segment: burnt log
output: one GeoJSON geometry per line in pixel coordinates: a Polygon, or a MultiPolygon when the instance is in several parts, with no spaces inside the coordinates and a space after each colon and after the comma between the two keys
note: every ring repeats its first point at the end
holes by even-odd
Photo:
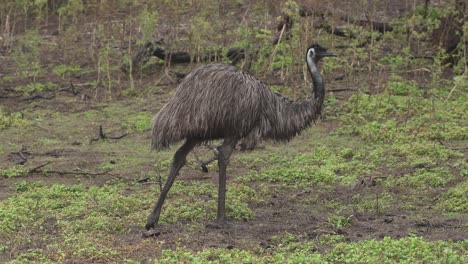
{"type": "MultiPolygon", "coordinates": [[[[140,48],[132,61],[133,66],[138,68],[145,64],[152,56],[154,56],[168,63],[190,63],[197,60],[206,62],[213,61],[221,60],[225,54],[220,50],[215,52],[211,52],[206,54],[192,56],[190,53],[182,51],[172,52],[174,51],[167,51],[161,47],[159,42],[148,42],[140,48]]],[[[231,61],[231,64],[235,65],[241,60],[245,58],[245,54],[244,49],[240,48],[229,48],[226,53],[227,58],[231,61]]]]}

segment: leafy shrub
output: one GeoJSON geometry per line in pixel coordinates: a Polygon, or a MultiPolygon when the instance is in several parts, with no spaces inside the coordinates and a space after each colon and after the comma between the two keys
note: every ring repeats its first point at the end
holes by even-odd
{"type": "Polygon", "coordinates": [[[1,111],[1,108],[0,111],[0,130],[5,129],[11,127],[23,127],[27,126],[30,122],[30,121],[24,118],[23,114],[19,112],[10,114],[7,114],[1,111]]]}
{"type": "Polygon", "coordinates": [[[32,77],[33,80],[43,74],[43,71],[40,64],[40,46],[42,40],[37,30],[30,30],[25,33],[18,38],[18,42],[14,47],[12,56],[15,64],[16,65],[17,75],[22,78],[27,78],[32,77]]]}
{"type": "Polygon", "coordinates": [[[415,95],[422,95],[421,91],[418,88],[418,84],[414,81],[390,81],[388,84],[389,90],[391,94],[396,95],[402,96],[415,95]]]}
{"type": "Polygon", "coordinates": [[[152,126],[152,116],[153,115],[148,112],[140,112],[135,115],[129,117],[127,121],[125,126],[131,131],[142,132],[149,130],[152,126]]]}
{"type": "Polygon", "coordinates": [[[58,88],[59,87],[55,84],[51,83],[50,82],[45,84],[33,82],[23,86],[19,86],[14,89],[18,92],[20,92],[24,95],[31,95],[31,94],[40,92],[54,90],[58,88]]]}
{"type": "Polygon", "coordinates": [[[441,195],[441,199],[438,203],[438,208],[445,211],[454,212],[468,212],[468,181],[466,181],[452,188],[451,188],[446,192],[441,195]]]}
{"type": "Polygon", "coordinates": [[[5,177],[10,178],[27,176],[29,172],[29,169],[26,167],[22,165],[16,165],[8,169],[1,169],[0,167],[0,177],[5,177]]]}
{"type": "MultiPolygon", "coordinates": [[[[461,241],[456,243],[441,241],[430,242],[418,237],[408,237],[397,240],[387,237],[382,240],[370,240],[358,242],[346,243],[347,242],[332,243],[333,247],[330,251],[322,253],[316,252],[313,244],[309,242],[303,243],[291,243],[284,247],[273,247],[266,250],[262,250],[262,255],[257,255],[251,251],[236,249],[213,249],[209,248],[196,252],[192,252],[182,248],[174,250],[163,250],[162,256],[154,261],[154,263],[464,263],[466,257],[464,254],[467,241],[461,241]]],[[[331,241],[340,241],[340,237],[336,236],[331,239],[331,241]]]]}
{"type": "Polygon", "coordinates": [[[81,67],[77,65],[66,65],[60,64],[62,65],[58,65],[53,68],[52,71],[54,74],[63,78],[65,78],[65,76],[78,73],[78,72],[82,71],[81,67]]]}
{"type": "Polygon", "coordinates": [[[374,165],[364,161],[362,156],[358,153],[350,154],[350,149],[346,148],[340,148],[336,149],[324,147],[318,147],[310,153],[287,157],[283,156],[279,157],[275,157],[273,166],[260,172],[253,172],[242,177],[242,180],[247,181],[265,180],[271,182],[295,183],[299,185],[319,184],[328,185],[339,182],[343,184],[348,184],[352,183],[360,176],[368,174],[370,170],[374,165]]]}
{"type": "Polygon", "coordinates": [[[413,187],[419,189],[424,189],[430,187],[434,188],[435,187],[441,187],[446,185],[450,180],[454,179],[454,175],[446,169],[442,167],[431,169],[430,170],[426,169],[418,169],[413,173],[404,175],[396,181],[403,186],[413,187]]]}

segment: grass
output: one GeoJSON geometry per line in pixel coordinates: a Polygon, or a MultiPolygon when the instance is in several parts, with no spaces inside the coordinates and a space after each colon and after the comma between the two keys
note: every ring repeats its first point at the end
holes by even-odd
{"type": "MultiPolygon", "coordinates": [[[[269,247],[259,246],[256,239],[247,237],[233,249],[225,249],[218,240],[216,248],[209,248],[192,237],[208,234],[204,226],[216,218],[216,163],[210,164],[208,177],[197,169],[198,165],[193,155],[189,155],[188,162],[172,189],[162,211],[161,223],[177,230],[176,234],[150,240],[141,240],[141,228],[159,192],[159,180],[165,181],[175,148],[160,152],[150,152],[149,145],[152,113],[150,100],[136,98],[91,106],[85,111],[73,107],[64,112],[48,109],[24,110],[20,114],[2,115],[9,120],[2,130],[1,154],[7,156],[25,146],[34,155],[25,166],[10,166],[0,170],[1,179],[8,186],[0,204],[0,253],[9,254],[3,260],[13,263],[42,262],[59,263],[71,259],[83,262],[117,262],[138,263],[142,258],[134,254],[144,247],[155,263],[240,263],[244,262],[265,263],[396,263],[463,263],[466,259],[466,242],[436,241],[409,235],[415,229],[409,229],[402,239],[386,238],[377,240],[366,237],[361,241],[350,242],[345,232],[354,232],[363,215],[380,221],[387,214],[407,214],[409,219],[435,218],[441,221],[463,218],[466,213],[466,164],[460,151],[449,147],[449,143],[466,141],[466,94],[453,93],[448,101],[443,88],[431,100],[418,93],[413,83],[391,83],[392,91],[374,95],[356,94],[335,109],[329,106],[329,120],[312,127],[287,144],[262,143],[260,150],[244,153],[235,152],[230,163],[227,202],[227,217],[237,227],[246,222],[254,227],[264,217],[273,217],[267,211],[278,211],[294,222],[305,215],[314,217],[312,229],[326,229],[326,233],[308,237],[302,226],[286,232],[287,224],[270,231],[264,226],[256,227],[267,229],[268,237],[257,238],[270,243],[269,247]],[[108,135],[132,134],[119,140],[89,142],[96,137],[100,124],[108,135]],[[42,173],[31,175],[27,169],[51,160],[42,173]],[[88,172],[97,174],[75,176],[67,172],[88,172]],[[55,175],[46,171],[64,171],[64,175],[55,175]],[[171,245],[154,244],[164,240],[171,245]],[[138,183],[139,179],[147,179],[148,183],[138,183]],[[128,243],[124,239],[137,240],[128,243]]],[[[211,156],[211,152],[201,148],[196,151],[204,158],[211,156]]],[[[223,236],[222,230],[215,230],[219,236],[223,236]]],[[[78,107],[76,102],[69,102],[71,106],[78,107]]]]}
{"type": "Polygon", "coordinates": [[[163,251],[161,259],[156,259],[154,263],[420,263],[463,263],[467,260],[465,255],[467,242],[431,242],[415,236],[399,239],[392,239],[388,237],[378,241],[372,240],[348,243],[344,242],[338,242],[342,239],[338,237],[331,238],[329,235],[327,240],[321,242],[333,244],[332,248],[324,253],[317,252],[313,242],[308,242],[304,243],[287,241],[286,246],[278,246],[267,249],[256,249],[257,252],[238,249],[207,249],[197,252],[193,252],[183,249],[163,251]]]}
{"type": "Polygon", "coordinates": [[[29,171],[29,168],[26,167],[21,165],[16,165],[6,169],[1,169],[0,167],[0,177],[12,178],[17,177],[22,177],[28,175],[29,171]]]}
{"type": "Polygon", "coordinates": [[[9,113],[4,113],[0,107],[0,130],[3,130],[11,127],[16,128],[22,128],[27,127],[31,123],[29,120],[25,119],[23,113],[19,112],[13,113],[7,114],[9,113]]]}
{"type": "Polygon", "coordinates": [[[467,193],[468,195],[468,181],[465,181],[450,189],[446,192],[442,194],[438,203],[437,206],[442,210],[450,212],[464,212],[464,213],[468,212],[467,193]]]}
{"type": "MultiPolygon", "coordinates": [[[[46,1],[18,1],[0,8],[5,28],[3,64],[0,74],[1,98],[7,107],[0,108],[0,263],[404,263],[467,263],[466,218],[467,214],[468,166],[465,159],[468,136],[468,104],[466,62],[462,57],[453,68],[455,78],[445,79],[443,52],[433,52],[429,41],[431,32],[451,10],[448,6],[407,9],[409,15],[390,22],[394,30],[381,35],[356,25],[314,16],[299,17],[297,1],[203,1],[164,1],[165,5],[157,5],[156,1],[99,1],[98,17],[92,1],[53,1],[55,6],[48,6],[46,1]],[[287,144],[262,143],[259,149],[245,153],[234,152],[228,171],[227,215],[229,220],[227,228],[215,229],[211,224],[217,216],[217,163],[209,164],[209,174],[200,173],[197,161],[192,153],[169,194],[161,215],[161,235],[142,239],[144,222],[160,191],[160,181],[164,182],[177,146],[162,152],[151,152],[149,147],[152,116],[173,92],[178,78],[174,73],[187,73],[199,58],[195,56],[189,67],[152,58],[136,72],[122,71],[139,48],[133,43],[142,44],[162,34],[168,52],[186,51],[193,55],[199,52],[238,47],[244,48],[248,61],[238,63],[271,86],[272,90],[294,99],[310,95],[302,52],[312,39],[340,55],[320,64],[328,90],[352,89],[352,96],[347,99],[348,91],[327,93],[322,120],[287,144]],[[291,28],[276,46],[271,44],[274,27],[285,14],[289,15],[291,28]],[[327,23],[353,31],[354,38],[335,37],[316,27],[327,23]],[[94,141],[101,125],[108,136],[128,135],[122,138],[94,141]],[[24,165],[16,164],[20,149],[27,157],[24,165]],[[32,97],[43,92],[56,96],[50,99],[32,97]],[[36,172],[30,170],[47,163],[36,172]]],[[[369,10],[369,17],[379,20],[380,13],[357,2],[348,6],[351,18],[364,9],[369,10]]],[[[212,152],[198,147],[198,157],[211,157],[212,152]]],[[[461,55],[467,48],[461,42],[456,51],[461,55]]]]}
{"type": "MultiPolygon", "coordinates": [[[[20,245],[27,245],[31,242],[28,237],[16,237],[17,234],[23,234],[31,230],[37,230],[32,236],[33,240],[40,240],[49,245],[45,248],[41,247],[36,251],[18,255],[16,259],[30,258],[42,261],[40,251],[45,252],[56,260],[62,256],[75,257],[112,257],[120,254],[108,244],[116,236],[130,232],[129,226],[142,226],[144,220],[148,214],[159,191],[157,185],[146,188],[136,185],[128,185],[121,182],[117,182],[106,184],[100,187],[94,186],[55,184],[51,186],[40,182],[23,182],[16,183],[16,194],[0,203],[0,237],[2,241],[1,248],[6,251],[20,245]],[[53,228],[53,234],[47,233],[53,228]]],[[[215,220],[216,206],[215,195],[217,190],[213,185],[194,182],[178,182],[173,186],[161,218],[161,224],[187,222],[185,223],[208,222],[215,220]]],[[[255,191],[246,185],[235,184],[230,186],[228,193],[227,206],[228,217],[232,220],[248,220],[255,216],[249,207],[249,203],[256,201],[261,202],[255,191]]]]}

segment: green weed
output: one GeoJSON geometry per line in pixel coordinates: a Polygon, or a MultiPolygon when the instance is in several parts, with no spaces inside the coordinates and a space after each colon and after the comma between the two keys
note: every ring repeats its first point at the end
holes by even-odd
{"type": "Polygon", "coordinates": [[[35,93],[46,91],[56,90],[59,87],[55,84],[51,83],[50,82],[45,84],[33,82],[26,85],[16,87],[15,89],[16,91],[21,93],[26,96],[35,93]]]}
{"type": "Polygon", "coordinates": [[[455,187],[451,188],[446,192],[441,195],[440,200],[437,205],[437,207],[444,211],[453,212],[468,212],[468,181],[464,181],[455,187]]]}
{"type": "MultiPolygon", "coordinates": [[[[466,259],[465,253],[466,242],[461,241],[456,243],[441,241],[429,242],[417,237],[408,237],[397,240],[387,237],[382,240],[371,240],[351,243],[341,242],[334,244],[330,251],[322,253],[316,252],[313,244],[309,242],[303,243],[292,243],[285,247],[275,247],[257,254],[251,251],[236,249],[207,249],[197,252],[192,252],[184,249],[170,250],[164,250],[161,257],[154,261],[154,263],[463,263],[466,259]]],[[[340,237],[332,237],[332,241],[340,242],[340,237]]]]}
{"type": "Polygon", "coordinates": [[[260,172],[253,172],[246,175],[242,176],[242,180],[247,181],[255,181],[260,180],[272,182],[281,182],[298,184],[299,186],[311,184],[315,184],[330,185],[336,183],[349,184],[354,182],[359,176],[366,175],[374,165],[366,163],[360,153],[354,153],[350,148],[333,148],[319,147],[308,153],[289,156],[274,156],[270,157],[269,163],[274,165],[260,172]]]}
{"type": "Polygon", "coordinates": [[[0,130],[6,129],[11,127],[22,128],[23,128],[27,126],[32,122],[29,120],[25,119],[23,113],[19,112],[9,114],[5,113],[0,109],[0,130]]]}
{"type": "Polygon", "coordinates": [[[346,217],[335,215],[328,217],[327,223],[333,227],[337,229],[339,229],[347,227],[351,225],[353,217],[352,215],[347,217],[346,217]]]}
{"type": "Polygon", "coordinates": [[[151,129],[152,125],[152,119],[153,115],[151,113],[147,112],[140,112],[135,115],[129,116],[127,120],[125,122],[125,127],[130,131],[143,132],[151,129]]]}
{"type": "Polygon", "coordinates": [[[26,167],[22,165],[16,165],[12,167],[7,169],[1,169],[0,167],[0,177],[12,178],[19,177],[23,177],[28,175],[29,173],[29,168],[26,167]]]}
{"type": "Polygon", "coordinates": [[[362,198],[360,194],[356,194],[353,198],[352,197],[354,210],[361,212],[373,212],[379,214],[392,207],[394,200],[391,194],[387,192],[377,193],[368,195],[364,195],[362,198]]]}
{"type": "Polygon", "coordinates": [[[404,175],[396,181],[398,184],[403,186],[412,187],[418,189],[424,189],[429,188],[442,187],[446,185],[449,181],[455,178],[453,174],[445,168],[439,167],[440,168],[428,169],[418,169],[413,173],[404,175]]]}
{"type": "Polygon", "coordinates": [[[18,43],[14,46],[13,53],[13,59],[15,63],[16,67],[17,75],[21,78],[32,78],[33,82],[38,77],[42,75],[44,72],[40,64],[40,50],[42,39],[39,34],[37,30],[29,30],[18,38],[18,43]]]}
{"type": "Polygon", "coordinates": [[[63,79],[67,76],[69,76],[78,73],[82,71],[81,67],[77,65],[66,65],[62,64],[55,66],[52,70],[52,72],[63,79]]]}

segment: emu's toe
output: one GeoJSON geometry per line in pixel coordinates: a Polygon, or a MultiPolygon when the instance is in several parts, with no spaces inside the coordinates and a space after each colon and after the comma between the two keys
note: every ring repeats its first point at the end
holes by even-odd
{"type": "Polygon", "coordinates": [[[156,225],[156,222],[154,220],[150,219],[148,219],[146,224],[145,226],[146,230],[155,229],[156,225]]]}

